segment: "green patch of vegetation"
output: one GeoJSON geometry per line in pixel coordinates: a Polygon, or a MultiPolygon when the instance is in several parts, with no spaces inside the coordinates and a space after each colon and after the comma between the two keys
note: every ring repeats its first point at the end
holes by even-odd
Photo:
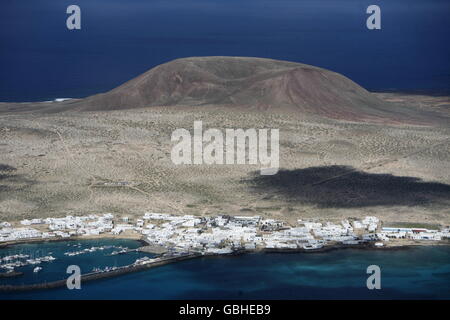
{"type": "Polygon", "coordinates": [[[384,224],[384,227],[391,227],[410,228],[418,228],[435,229],[439,229],[440,225],[439,224],[425,223],[420,223],[402,222],[390,222],[384,224]]]}

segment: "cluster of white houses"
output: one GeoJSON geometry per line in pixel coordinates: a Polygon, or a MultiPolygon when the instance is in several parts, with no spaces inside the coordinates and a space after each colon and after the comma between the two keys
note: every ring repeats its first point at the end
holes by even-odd
{"type": "Polygon", "coordinates": [[[35,239],[65,238],[106,234],[118,235],[124,232],[131,232],[139,234],[150,244],[161,246],[176,252],[184,252],[195,251],[207,254],[215,254],[228,253],[242,249],[317,249],[330,244],[343,244],[354,245],[374,240],[378,246],[382,246],[384,242],[393,239],[433,240],[437,241],[450,238],[449,229],[433,230],[418,228],[392,228],[382,227],[378,217],[366,217],[362,220],[350,219],[335,223],[319,221],[299,220],[295,226],[290,226],[281,221],[270,219],[265,219],[259,216],[211,216],[175,215],[159,213],[147,213],[140,219],[132,220],[125,217],[117,218],[108,213],[103,215],[73,216],[67,216],[63,218],[55,218],[24,220],[20,222],[21,226],[14,227],[8,222],[0,223],[0,242],[35,239]]]}

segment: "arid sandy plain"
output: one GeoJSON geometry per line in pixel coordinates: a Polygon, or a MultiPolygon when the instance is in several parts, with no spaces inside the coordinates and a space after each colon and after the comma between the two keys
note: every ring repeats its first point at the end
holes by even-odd
{"type": "MultiPolygon", "coordinates": [[[[155,107],[109,111],[68,111],[60,113],[8,112],[12,104],[0,104],[0,206],[0,221],[15,221],[28,218],[111,212],[131,216],[140,216],[146,211],[201,215],[220,214],[243,215],[260,215],[292,222],[300,218],[323,218],[328,220],[374,215],[389,223],[421,223],[427,225],[448,225],[450,221],[450,154],[449,97],[377,93],[378,98],[416,110],[432,110],[442,116],[443,122],[434,125],[400,124],[343,121],[286,112],[282,113],[216,107],[155,107]],[[192,129],[194,120],[203,120],[203,128],[280,128],[280,172],[273,176],[259,176],[259,165],[173,165],[170,155],[173,144],[170,138],[173,130],[180,128],[192,129]]],[[[14,104],[15,108],[21,109],[21,104],[14,104]]]]}

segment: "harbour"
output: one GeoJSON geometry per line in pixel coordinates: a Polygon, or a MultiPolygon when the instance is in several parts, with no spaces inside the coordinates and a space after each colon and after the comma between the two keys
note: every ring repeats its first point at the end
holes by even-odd
{"type": "MultiPolygon", "coordinates": [[[[372,246],[366,248],[341,246],[331,247],[316,251],[298,250],[282,250],[242,251],[226,255],[208,255],[190,254],[158,259],[143,256],[139,259],[133,251],[127,259],[115,262],[102,259],[126,258],[127,254],[111,257],[100,251],[71,257],[60,252],[54,254],[60,258],[61,268],[56,265],[57,260],[36,274],[26,270],[22,276],[1,280],[0,299],[85,299],[220,299],[224,298],[243,299],[284,299],[311,298],[328,299],[367,298],[371,299],[400,298],[444,299],[449,297],[450,247],[445,245],[428,246],[379,248],[372,246]],[[382,268],[382,289],[377,292],[366,289],[366,266],[377,263],[382,268]],[[80,290],[69,290],[66,286],[65,268],[71,263],[79,263],[83,272],[80,290]],[[93,265],[101,265],[102,269],[116,265],[115,270],[91,272],[93,265]],[[60,271],[58,277],[54,277],[52,268],[60,271]],[[133,264],[138,259],[147,263],[133,264]],[[412,260],[416,262],[412,267],[408,267],[412,260]],[[90,256],[90,261],[82,260],[90,256]]],[[[49,243],[55,251],[55,243],[61,248],[67,248],[67,242],[49,243]]],[[[118,240],[111,239],[101,244],[116,245],[118,240]]]]}
{"type": "Polygon", "coordinates": [[[0,224],[0,243],[4,245],[0,252],[0,292],[22,292],[66,287],[66,268],[70,265],[81,265],[81,279],[83,283],[102,279],[113,278],[168,265],[178,264],[182,261],[221,256],[243,256],[255,254],[291,254],[296,255],[327,254],[344,249],[371,252],[413,248],[417,246],[439,246],[448,247],[449,228],[430,229],[417,227],[385,226],[381,220],[373,216],[367,216],[362,219],[348,218],[338,222],[321,219],[298,220],[296,224],[289,224],[281,220],[269,219],[258,216],[241,216],[213,215],[209,216],[179,215],[147,212],[140,218],[131,219],[126,216],[117,216],[110,214],[26,220],[11,223],[5,222],[0,224]]]}

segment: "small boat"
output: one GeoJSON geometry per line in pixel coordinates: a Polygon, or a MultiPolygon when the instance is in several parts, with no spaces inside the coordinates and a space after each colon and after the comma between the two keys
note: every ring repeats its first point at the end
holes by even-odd
{"type": "Polygon", "coordinates": [[[318,243],[314,243],[312,244],[311,243],[303,245],[303,249],[308,250],[313,250],[320,249],[324,246],[323,245],[318,243]]]}
{"type": "Polygon", "coordinates": [[[42,269],[42,267],[38,267],[40,266],[36,267],[33,269],[34,274],[35,273],[37,273],[41,271],[42,269]]]}

